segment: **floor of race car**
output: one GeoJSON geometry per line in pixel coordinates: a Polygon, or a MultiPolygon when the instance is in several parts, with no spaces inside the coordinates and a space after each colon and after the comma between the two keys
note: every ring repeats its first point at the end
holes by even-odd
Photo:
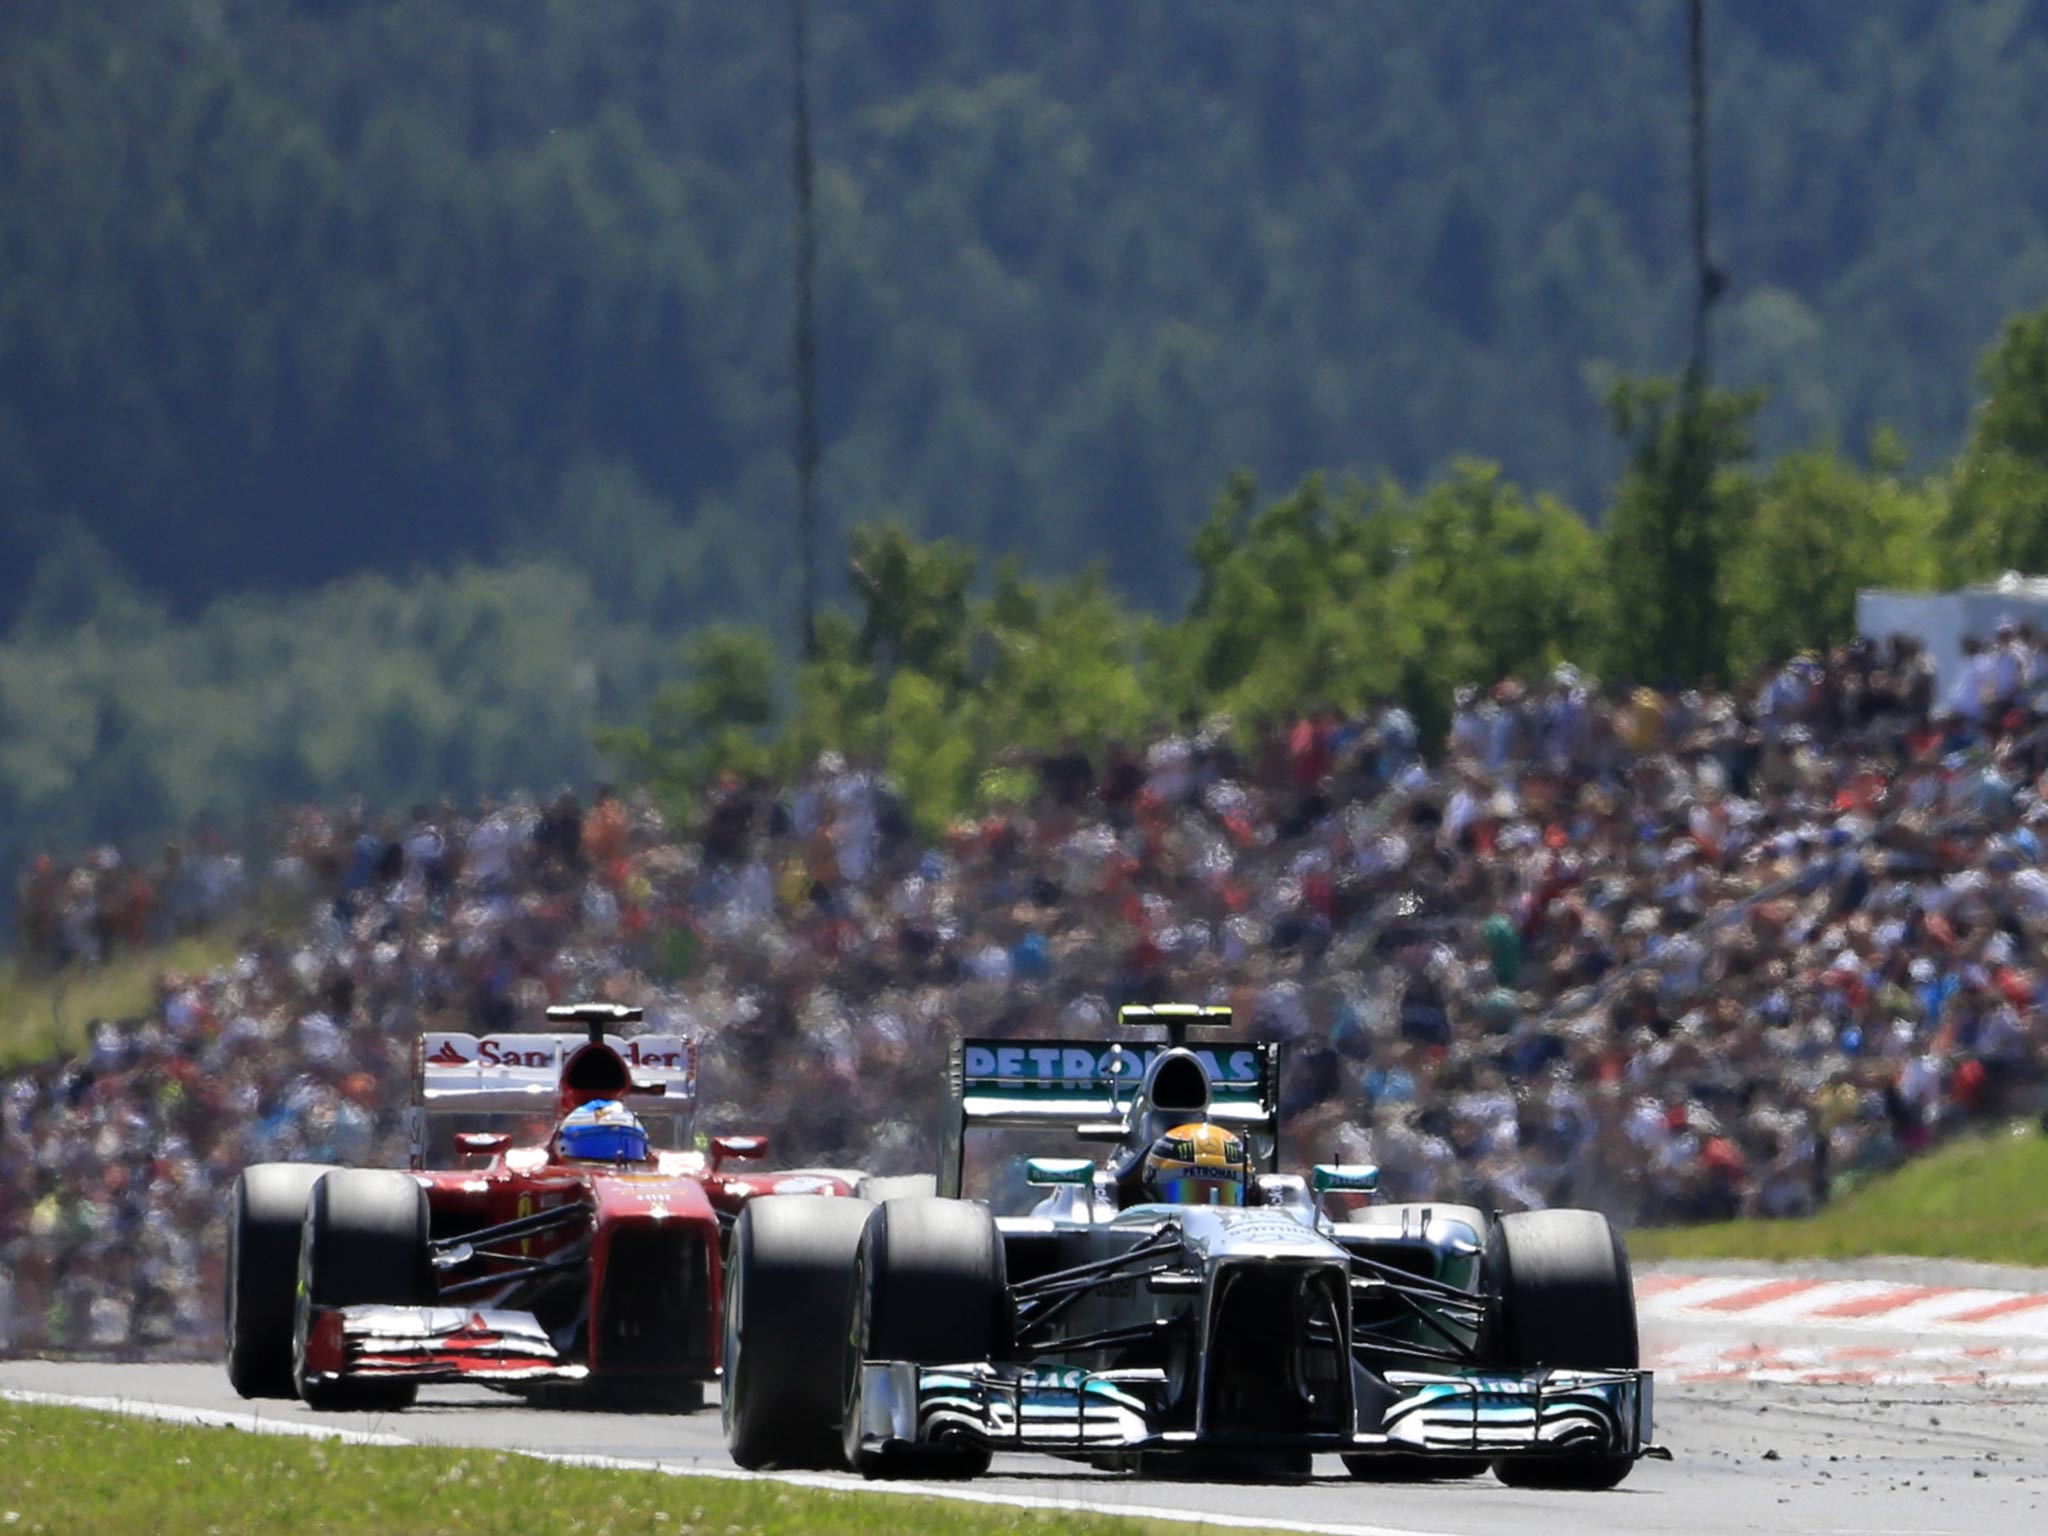
{"type": "MultiPolygon", "coordinates": [[[[1036,1458],[1001,1457],[991,1477],[964,1486],[985,1493],[1013,1492],[1074,1506],[1148,1513],[1168,1509],[1255,1522],[1325,1525],[1392,1536],[1486,1536],[1604,1529],[1713,1536],[1758,1533],[1971,1533],[2048,1528],[2048,1387],[1953,1383],[1906,1387],[1680,1380],[1659,1387],[1659,1434],[1677,1460],[1642,1464],[1621,1490],[1604,1496],[1507,1490],[1492,1479],[1429,1485],[1364,1485],[1345,1478],[1336,1458],[1319,1458],[1310,1481],[1262,1486],[1141,1481],[1036,1458]]],[[[486,1391],[434,1387],[410,1412],[379,1417],[310,1414],[297,1404],[261,1404],[265,1417],[373,1431],[412,1441],[656,1461],[670,1468],[727,1467],[716,1408],[678,1418],[533,1409],[486,1391]]],[[[217,1367],[108,1364],[0,1362],[0,1391],[127,1399],[181,1408],[247,1414],[217,1367]]]]}

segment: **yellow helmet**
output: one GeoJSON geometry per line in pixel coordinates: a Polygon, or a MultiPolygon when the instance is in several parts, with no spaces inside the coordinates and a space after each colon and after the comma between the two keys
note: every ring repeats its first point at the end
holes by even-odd
{"type": "Polygon", "coordinates": [[[1243,1206],[1250,1180],[1249,1156],[1243,1141],[1223,1127],[1209,1123],[1190,1123],[1172,1128],[1154,1142],[1145,1159],[1144,1186],[1150,1198],[1165,1204],[1243,1206]]]}

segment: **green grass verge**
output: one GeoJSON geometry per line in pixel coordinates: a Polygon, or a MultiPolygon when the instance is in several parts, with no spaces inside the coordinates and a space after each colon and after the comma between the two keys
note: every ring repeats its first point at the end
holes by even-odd
{"type": "Polygon", "coordinates": [[[105,965],[93,968],[71,967],[53,974],[23,976],[17,962],[0,963],[0,1068],[51,1060],[74,1053],[84,1044],[86,1027],[93,1019],[137,1017],[150,1009],[158,976],[165,971],[202,971],[230,961],[238,951],[242,925],[231,923],[161,946],[117,954],[105,965]]]}
{"type": "Polygon", "coordinates": [[[1065,1512],[1043,1513],[903,1496],[822,1492],[779,1484],[570,1467],[488,1450],[370,1447],[170,1425],[70,1409],[0,1403],[0,1532],[7,1536],[279,1536],[389,1536],[768,1536],[915,1536],[926,1531],[975,1536],[1134,1536],[1178,1530],[1172,1525],[1065,1512]]]}
{"type": "Polygon", "coordinates": [[[1628,1248],[1637,1260],[1718,1258],[1793,1259],[1905,1255],[1964,1259],[2048,1267],[2048,1138],[2032,1127],[2016,1125],[2003,1131],[1951,1144],[1841,1196],[1816,1217],[1781,1221],[1742,1221],[1632,1232],[1628,1248]]]}

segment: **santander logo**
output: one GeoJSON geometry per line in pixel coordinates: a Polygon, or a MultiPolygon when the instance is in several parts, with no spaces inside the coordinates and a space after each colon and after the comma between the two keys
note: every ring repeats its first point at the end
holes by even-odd
{"type": "Polygon", "coordinates": [[[678,1050],[642,1050],[640,1040],[630,1040],[625,1043],[624,1057],[631,1065],[658,1068],[674,1071],[687,1067],[687,1052],[678,1050]]]}
{"type": "Polygon", "coordinates": [[[491,1037],[483,1037],[479,1042],[480,1059],[485,1065],[542,1068],[553,1066],[555,1062],[555,1053],[551,1043],[546,1049],[523,1049],[509,1045],[491,1037]]]}
{"type": "MultiPolygon", "coordinates": [[[[559,1070],[566,1056],[585,1044],[573,1036],[521,1034],[472,1037],[464,1034],[431,1035],[423,1063],[430,1070],[453,1073],[465,1069],[491,1074],[494,1070],[525,1074],[543,1074],[559,1070]]],[[[631,1067],[673,1078],[694,1074],[694,1049],[686,1038],[671,1036],[648,1036],[632,1040],[606,1039],[605,1046],[631,1067]]]]}

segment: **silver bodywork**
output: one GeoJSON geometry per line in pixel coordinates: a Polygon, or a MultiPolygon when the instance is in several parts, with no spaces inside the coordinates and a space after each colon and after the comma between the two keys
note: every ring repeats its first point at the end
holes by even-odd
{"type": "MultiPolygon", "coordinates": [[[[1118,1365],[1119,1346],[1064,1355],[1061,1364],[1024,1360],[925,1365],[864,1361],[856,1406],[864,1449],[964,1441],[1008,1451],[1087,1454],[1220,1448],[1499,1456],[1577,1450],[1636,1456],[1652,1446],[1652,1382],[1643,1371],[1538,1371],[1516,1376],[1472,1368],[1406,1369],[1395,1363],[1403,1336],[1427,1333],[1427,1325],[1400,1326],[1395,1281],[1362,1266],[1396,1257],[1417,1272],[1425,1255],[1435,1275],[1475,1290],[1484,1217],[1467,1206],[1371,1207],[1364,1220],[1330,1221],[1316,1214],[1298,1180],[1269,1177],[1258,1188],[1271,1203],[1241,1208],[1141,1206],[1115,1211],[1103,1185],[1057,1189],[1030,1217],[998,1219],[1007,1252],[1033,1270],[1050,1261],[1059,1273],[1156,1246],[1160,1253],[1078,1296],[1059,1320],[1065,1340],[1147,1325],[1187,1340],[1162,1367],[1118,1365]],[[1259,1283],[1262,1302],[1276,1294],[1326,1296],[1336,1337],[1320,1358],[1336,1365],[1322,1386],[1326,1409],[1302,1422],[1267,1429],[1219,1411],[1211,1340],[1234,1287],[1259,1283]],[[1361,1323],[1382,1318],[1368,1337],[1361,1323]]],[[[1274,1366],[1285,1373],[1302,1363],[1281,1358],[1274,1366]]],[[[1473,1327],[1460,1330],[1466,1345],[1478,1343],[1473,1327]]]]}
{"type": "MultiPolygon", "coordinates": [[[[1279,1047],[1244,1043],[1180,1050],[1188,1022],[1210,1023],[1217,1010],[1125,1010],[1169,1025],[1168,1050],[1084,1042],[963,1041],[954,1054],[939,1193],[962,1196],[964,1134],[975,1127],[1070,1128],[1080,1140],[1116,1142],[1122,1159],[1101,1170],[1079,1159],[1038,1159],[1032,1181],[1051,1187],[1029,1216],[997,1218],[1017,1330],[1003,1359],[939,1362],[850,1360],[848,1446],[863,1453],[948,1444],[1113,1459],[1125,1453],[1227,1450],[1504,1457],[1580,1452],[1611,1458],[1654,1454],[1650,1373],[1635,1369],[1489,1369],[1488,1218],[1464,1205],[1390,1205],[1333,1214],[1303,1179],[1277,1173],[1279,1047]],[[1247,1139],[1257,1175],[1243,1207],[1133,1205],[1132,1162],[1166,1124],[1193,1119],[1217,1120],[1247,1139]]],[[[1318,1189],[1369,1190],[1371,1170],[1318,1169],[1318,1189]]]]}

